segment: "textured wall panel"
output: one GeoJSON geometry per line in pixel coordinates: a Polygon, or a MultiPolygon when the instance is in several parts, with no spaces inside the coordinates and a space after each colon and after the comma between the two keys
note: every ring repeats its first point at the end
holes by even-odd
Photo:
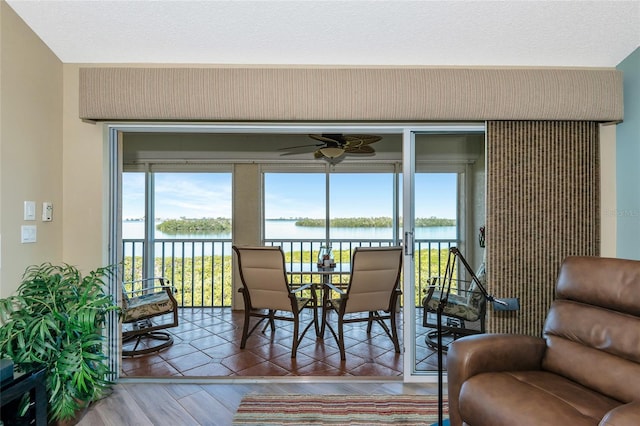
{"type": "Polygon", "coordinates": [[[359,121],[468,120],[509,119],[619,121],[623,114],[622,89],[622,74],[615,69],[481,68],[260,68],[253,67],[239,68],[146,68],[98,67],[80,69],[80,118],[100,120],[199,120],[222,121],[295,121],[348,120],[359,121]]]}
{"type": "Polygon", "coordinates": [[[545,317],[554,295],[555,280],[562,260],[569,255],[599,255],[599,203],[600,197],[598,125],[594,122],[567,122],[537,121],[509,122],[493,121],[487,123],[487,281],[491,292],[497,297],[520,297],[521,310],[513,313],[490,312],[487,327],[489,331],[540,335],[545,317]]]}

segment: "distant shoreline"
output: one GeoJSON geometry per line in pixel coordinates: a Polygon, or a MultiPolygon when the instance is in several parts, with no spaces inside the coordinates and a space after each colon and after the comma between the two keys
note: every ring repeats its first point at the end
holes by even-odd
{"type": "MultiPolygon", "coordinates": [[[[199,219],[185,218],[178,219],[156,219],[156,229],[166,232],[193,231],[197,229],[200,232],[223,232],[228,229],[230,229],[231,219],[225,218],[203,218],[199,219]]],[[[388,217],[359,217],[355,218],[337,218],[331,219],[331,228],[389,228],[393,226],[392,218],[388,217]]],[[[268,222],[295,222],[295,226],[300,227],[325,227],[325,219],[301,218],[277,218],[275,219],[264,219],[268,222]]],[[[445,227],[456,226],[456,221],[453,219],[431,217],[429,218],[415,218],[415,227],[445,227]]],[[[127,218],[122,221],[126,223],[137,223],[144,222],[144,218],[127,218]]]]}

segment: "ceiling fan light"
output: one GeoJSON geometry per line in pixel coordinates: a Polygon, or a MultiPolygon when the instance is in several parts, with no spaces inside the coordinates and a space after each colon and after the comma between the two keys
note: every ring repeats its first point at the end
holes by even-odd
{"type": "Polygon", "coordinates": [[[324,147],[319,149],[319,150],[322,154],[324,156],[331,159],[339,157],[344,154],[345,150],[341,148],[337,147],[324,147]]]}

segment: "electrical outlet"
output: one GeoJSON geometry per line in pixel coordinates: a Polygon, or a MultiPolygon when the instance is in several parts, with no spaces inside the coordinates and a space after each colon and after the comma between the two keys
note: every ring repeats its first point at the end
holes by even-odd
{"type": "Polygon", "coordinates": [[[49,222],[47,221],[52,221],[52,214],[53,210],[52,203],[50,202],[43,202],[42,207],[42,221],[49,222]]]}

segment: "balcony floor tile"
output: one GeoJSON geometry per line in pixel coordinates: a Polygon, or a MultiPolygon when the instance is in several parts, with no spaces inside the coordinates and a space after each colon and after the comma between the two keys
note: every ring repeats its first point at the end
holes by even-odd
{"type": "MultiPolygon", "coordinates": [[[[341,361],[337,344],[331,333],[327,330],[323,339],[317,339],[312,327],[299,345],[296,359],[290,359],[293,323],[278,321],[275,333],[268,329],[263,334],[260,326],[249,338],[245,349],[241,350],[239,346],[244,318],[243,313],[226,308],[181,308],[179,326],[168,330],[174,335],[174,344],[168,348],[159,352],[136,357],[123,357],[121,377],[173,377],[177,376],[196,377],[314,376],[349,377],[378,376],[395,377],[403,375],[403,355],[395,353],[391,342],[378,325],[374,325],[370,337],[366,333],[366,323],[345,324],[346,360],[341,361]]],[[[416,356],[418,370],[437,370],[437,354],[424,343],[424,334],[421,319],[417,320],[416,330],[423,335],[417,337],[416,356]]],[[[311,320],[311,314],[307,313],[304,324],[311,320]]]]}

